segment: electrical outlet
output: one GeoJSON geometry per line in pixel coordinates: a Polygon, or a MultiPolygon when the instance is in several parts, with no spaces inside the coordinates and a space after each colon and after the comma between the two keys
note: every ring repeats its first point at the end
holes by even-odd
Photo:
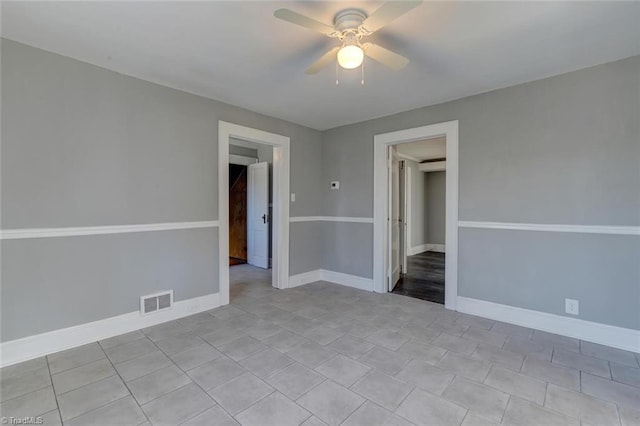
{"type": "Polygon", "coordinates": [[[579,302],[578,300],[570,299],[565,299],[565,309],[566,313],[575,315],[579,315],[579,302]]]}
{"type": "Polygon", "coordinates": [[[331,184],[331,188],[332,190],[336,190],[339,189],[339,181],[332,181],[331,184]]]}

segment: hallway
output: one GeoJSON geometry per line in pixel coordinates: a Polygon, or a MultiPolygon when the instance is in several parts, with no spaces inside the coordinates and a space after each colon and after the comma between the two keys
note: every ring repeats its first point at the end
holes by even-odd
{"type": "Polygon", "coordinates": [[[444,300],[445,290],[444,286],[445,280],[445,254],[437,252],[428,251],[407,257],[407,273],[401,275],[400,279],[392,292],[398,294],[442,304],[444,304],[444,300]]]}

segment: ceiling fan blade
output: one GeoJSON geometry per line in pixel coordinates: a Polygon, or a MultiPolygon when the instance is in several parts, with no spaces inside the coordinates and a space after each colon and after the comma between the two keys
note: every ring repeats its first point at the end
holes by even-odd
{"type": "Polygon", "coordinates": [[[306,74],[310,75],[315,74],[325,67],[331,62],[336,59],[337,52],[340,50],[340,46],[338,46],[333,48],[327,52],[305,71],[305,75],[306,74]]]}
{"type": "Polygon", "coordinates": [[[279,9],[274,12],[274,16],[279,19],[304,27],[326,35],[331,36],[335,31],[334,27],[315,20],[288,9],[279,9]]]}
{"type": "Polygon", "coordinates": [[[409,59],[378,45],[371,43],[365,43],[363,46],[364,54],[369,57],[382,64],[387,66],[392,69],[397,71],[405,67],[409,63],[409,59]]]}
{"type": "Polygon", "coordinates": [[[362,29],[369,33],[373,33],[416,7],[422,3],[422,0],[411,0],[409,1],[390,1],[384,4],[379,8],[370,16],[364,20],[360,27],[362,29]]]}

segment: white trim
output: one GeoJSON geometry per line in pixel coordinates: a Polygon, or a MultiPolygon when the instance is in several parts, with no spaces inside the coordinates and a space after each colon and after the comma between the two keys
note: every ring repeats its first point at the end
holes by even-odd
{"type": "Polygon", "coordinates": [[[406,160],[401,160],[400,177],[400,183],[402,190],[402,196],[400,204],[402,208],[402,217],[401,228],[402,244],[400,244],[402,270],[405,274],[408,268],[408,239],[410,239],[410,235],[408,232],[408,222],[409,218],[408,209],[410,205],[410,196],[409,192],[411,188],[409,178],[410,180],[410,169],[406,160]]]}
{"type": "Polygon", "coordinates": [[[291,217],[289,222],[307,222],[316,221],[339,222],[362,223],[373,223],[373,218],[361,217],[349,217],[327,216],[300,216],[296,217],[291,217]]]}
{"type": "Polygon", "coordinates": [[[442,160],[444,161],[437,161],[433,162],[421,163],[417,166],[419,171],[427,173],[432,172],[445,171],[446,169],[446,161],[442,160]]]}
{"type": "Polygon", "coordinates": [[[229,154],[229,163],[231,164],[242,165],[246,166],[260,162],[257,158],[239,155],[233,154],[229,154]]]}
{"type": "Polygon", "coordinates": [[[234,139],[233,142],[230,142],[230,145],[252,149],[257,150],[255,144],[249,141],[244,140],[240,139],[234,139]]]}
{"type": "Polygon", "coordinates": [[[446,246],[443,244],[436,244],[430,243],[432,244],[427,244],[428,248],[427,247],[427,251],[430,251],[442,253],[446,253],[446,246]]]}
{"type": "Polygon", "coordinates": [[[105,339],[162,323],[212,309],[220,306],[219,292],[207,295],[175,302],[172,309],[161,311],[153,315],[142,315],[137,311],[105,319],[5,342],[0,344],[0,366],[3,367],[75,347],[105,339]]]}
{"type": "Polygon", "coordinates": [[[218,243],[220,304],[225,305],[229,303],[229,190],[228,186],[229,174],[229,141],[231,137],[242,140],[273,146],[273,191],[272,234],[272,254],[273,262],[272,285],[277,288],[284,289],[288,288],[289,273],[289,209],[290,165],[290,138],[280,135],[219,120],[218,125],[218,207],[219,229],[218,243]]]}
{"type": "Polygon", "coordinates": [[[415,157],[406,154],[400,153],[402,152],[397,152],[398,157],[403,159],[410,160],[414,162],[419,163],[421,162],[421,160],[415,157]]]}
{"type": "Polygon", "coordinates": [[[373,291],[373,279],[347,274],[321,269],[319,269],[296,275],[290,276],[290,287],[295,287],[319,281],[325,281],[367,291],[373,291]]]}
{"type": "MultiPolygon", "coordinates": [[[[406,231],[405,246],[405,250],[408,256],[412,255],[411,251],[412,227],[412,202],[412,184],[413,186],[412,179],[412,171],[413,167],[406,163],[405,171],[406,171],[405,199],[406,203],[406,218],[406,231]]],[[[407,269],[405,264],[405,266],[405,272],[407,269]]]]}
{"type": "Polygon", "coordinates": [[[445,308],[456,310],[458,278],[458,162],[458,120],[441,123],[376,135],[374,135],[374,242],[373,259],[374,291],[381,292],[386,291],[387,239],[386,233],[387,219],[386,209],[388,186],[386,168],[386,146],[445,136],[446,140],[446,229],[445,308]]]}
{"type": "Polygon", "coordinates": [[[204,228],[218,227],[218,221],[214,220],[210,221],[182,222],[147,224],[101,226],[77,227],[42,228],[6,229],[0,231],[0,240],[38,238],[59,237],[65,237],[112,234],[144,232],[204,228]]]}
{"type": "Polygon", "coordinates": [[[640,331],[582,320],[548,313],[531,310],[475,299],[463,297],[458,297],[458,311],[491,319],[575,338],[617,348],[634,352],[640,352],[640,331]]]}
{"type": "Polygon", "coordinates": [[[590,225],[545,224],[518,223],[504,222],[459,221],[458,226],[464,228],[498,229],[511,230],[537,231],[552,232],[579,233],[607,234],[626,235],[640,235],[640,226],[612,226],[590,225]]]}
{"type": "Polygon", "coordinates": [[[408,251],[408,255],[411,256],[425,252],[429,250],[429,245],[427,244],[421,244],[423,245],[414,246],[409,248],[408,251]]]}
{"type": "Polygon", "coordinates": [[[427,251],[431,251],[435,252],[444,253],[446,252],[445,245],[441,244],[424,244],[408,248],[408,255],[411,256],[422,253],[427,251]]]}
{"type": "Polygon", "coordinates": [[[295,275],[289,276],[289,287],[292,288],[311,283],[323,280],[322,273],[322,269],[318,269],[307,272],[295,275]]]}
{"type": "Polygon", "coordinates": [[[368,291],[373,291],[373,279],[347,274],[326,270],[322,270],[322,274],[323,280],[334,283],[350,287],[368,291]]]}

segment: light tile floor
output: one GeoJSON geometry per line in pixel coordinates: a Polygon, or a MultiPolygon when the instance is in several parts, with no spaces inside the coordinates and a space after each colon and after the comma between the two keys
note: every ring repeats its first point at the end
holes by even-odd
{"type": "Polygon", "coordinates": [[[444,310],[443,306],[392,294],[376,294],[321,282],[281,292],[270,287],[270,273],[245,265],[232,268],[231,305],[5,368],[1,370],[1,415],[7,417],[42,416],[45,424],[98,425],[122,424],[255,425],[461,425],[520,424],[537,425],[640,425],[640,355],[595,344],[444,310]]]}

